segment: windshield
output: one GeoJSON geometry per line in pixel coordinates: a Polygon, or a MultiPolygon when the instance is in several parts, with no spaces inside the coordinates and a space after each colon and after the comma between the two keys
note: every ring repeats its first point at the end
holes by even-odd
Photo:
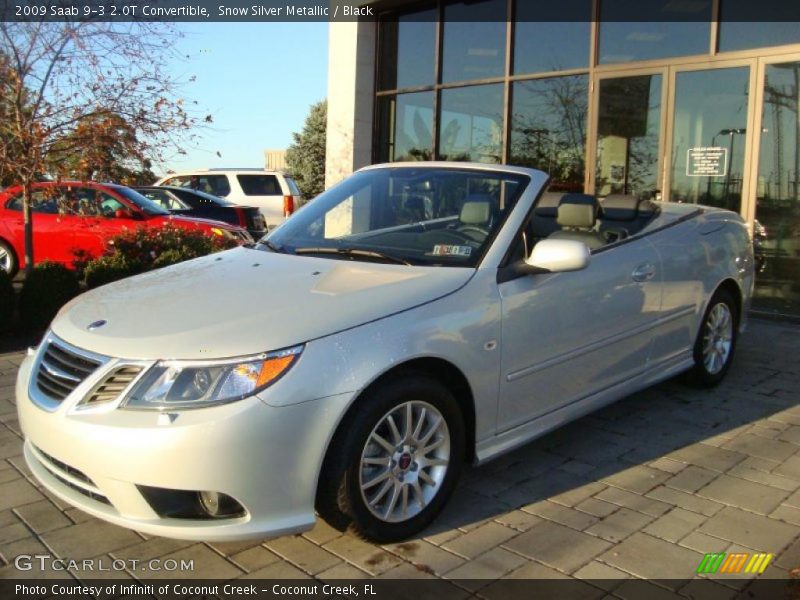
{"type": "Polygon", "coordinates": [[[307,255],[421,265],[475,267],[529,181],[527,176],[510,173],[452,168],[414,167],[399,167],[369,170],[358,173],[319,196],[266,238],[258,249],[307,255]]]}
{"type": "Polygon", "coordinates": [[[113,186],[113,190],[137,206],[147,215],[169,215],[169,212],[156,203],[137,192],[125,186],[113,186]]]}

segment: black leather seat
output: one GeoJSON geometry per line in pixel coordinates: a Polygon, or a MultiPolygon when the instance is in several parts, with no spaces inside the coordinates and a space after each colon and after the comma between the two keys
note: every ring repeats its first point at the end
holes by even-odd
{"type": "Polygon", "coordinates": [[[596,198],[583,194],[567,194],[562,198],[558,207],[557,222],[561,229],[550,234],[547,239],[562,239],[580,241],[587,245],[590,249],[598,249],[607,243],[603,235],[595,229],[599,207],[596,198]]]}

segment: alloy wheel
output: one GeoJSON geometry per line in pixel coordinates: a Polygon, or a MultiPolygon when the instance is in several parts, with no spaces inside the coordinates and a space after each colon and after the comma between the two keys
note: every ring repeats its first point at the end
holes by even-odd
{"type": "Polygon", "coordinates": [[[704,367],[709,374],[714,375],[718,373],[723,369],[730,357],[733,339],[733,319],[730,309],[727,304],[720,302],[711,309],[706,320],[702,351],[704,367]]]}
{"type": "Polygon", "coordinates": [[[451,447],[450,433],[446,422],[439,410],[427,402],[419,401],[409,401],[398,405],[384,415],[370,433],[361,454],[359,473],[359,484],[365,505],[374,516],[384,522],[399,523],[415,517],[427,506],[440,490],[448,469],[451,447]]]}
{"type": "Polygon", "coordinates": [[[7,250],[0,245],[0,269],[9,273],[12,267],[11,256],[7,250]]]}

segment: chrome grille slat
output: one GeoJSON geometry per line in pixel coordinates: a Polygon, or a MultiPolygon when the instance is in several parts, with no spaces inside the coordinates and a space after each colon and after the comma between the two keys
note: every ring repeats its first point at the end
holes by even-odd
{"type": "Polygon", "coordinates": [[[73,369],[79,377],[84,378],[96,369],[99,365],[99,363],[76,355],[60,347],[54,341],[50,341],[45,353],[44,358],[51,358],[62,363],[65,367],[73,369]]]}
{"type": "Polygon", "coordinates": [[[56,381],[51,380],[42,374],[40,373],[37,379],[37,385],[45,392],[52,397],[62,400],[68,395],[71,390],[65,386],[63,386],[56,381]],[[59,389],[60,386],[63,389],[59,389]]]}
{"type": "Polygon", "coordinates": [[[57,403],[61,402],[89,376],[99,368],[102,362],[78,353],[76,349],[69,348],[66,344],[60,343],[58,339],[52,336],[44,342],[45,346],[40,356],[35,379],[37,390],[48,399],[57,403]]]}
{"type": "Polygon", "coordinates": [[[48,361],[46,356],[42,358],[41,364],[48,372],[61,379],[72,381],[79,383],[81,380],[81,378],[73,375],[63,370],[57,366],[48,361]]]}

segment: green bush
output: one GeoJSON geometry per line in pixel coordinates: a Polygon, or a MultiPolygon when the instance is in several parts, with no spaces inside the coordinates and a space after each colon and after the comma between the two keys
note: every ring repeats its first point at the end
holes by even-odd
{"type": "Polygon", "coordinates": [[[98,258],[91,260],[76,256],[76,268],[83,272],[87,287],[92,288],[132,275],[177,263],[234,247],[238,244],[236,240],[219,235],[208,234],[201,230],[188,230],[169,225],[158,228],[146,228],[142,227],[119,234],[110,240],[105,254],[98,258]]]}
{"type": "Polygon", "coordinates": [[[15,308],[16,296],[13,286],[11,277],[4,270],[0,269],[0,331],[4,331],[8,330],[12,322],[15,308]]]}
{"type": "Polygon", "coordinates": [[[83,273],[87,288],[91,289],[136,274],[134,269],[122,255],[117,254],[98,257],[100,258],[87,262],[83,268],[83,273]]]}
{"type": "Polygon", "coordinates": [[[181,249],[174,248],[165,250],[153,261],[153,268],[159,268],[169,266],[187,260],[187,257],[181,249]]]}
{"type": "Polygon", "coordinates": [[[44,261],[34,267],[33,272],[27,276],[24,282],[20,297],[20,317],[23,325],[27,328],[33,330],[45,329],[61,307],[79,293],[79,283],[76,274],[63,265],[49,261],[44,261]]]}

